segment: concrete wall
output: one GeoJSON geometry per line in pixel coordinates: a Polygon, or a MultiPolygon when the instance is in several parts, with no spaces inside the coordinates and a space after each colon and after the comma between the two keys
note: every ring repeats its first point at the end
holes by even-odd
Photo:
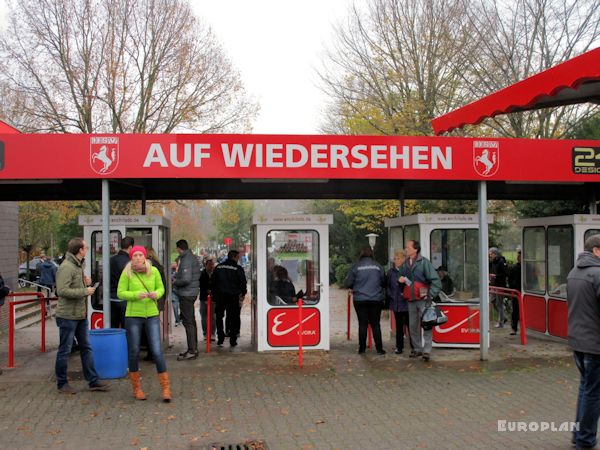
{"type": "MultiPolygon", "coordinates": [[[[0,202],[0,272],[7,285],[12,289],[17,289],[18,263],[18,202],[0,202]]],[[[8,328],[8,307],[0,307],[0,334],[6,333],[8,328]]]]}

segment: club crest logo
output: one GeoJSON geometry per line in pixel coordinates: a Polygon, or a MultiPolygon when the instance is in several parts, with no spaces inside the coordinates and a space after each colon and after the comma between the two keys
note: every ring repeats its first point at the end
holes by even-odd
{"type": "Polygon", "coordinates": [[[90,137],[90,165],[92,169],[95,172],[101,175],[107,175],[115,171],[118,165],[119,159],[119,137],[90,137]]]}
{"type": "Polygon", "coordinates": [[[495,141],[474,141],[473,146],[473,166],[476,173],[483,177],[490,177],[496,174],[498,170],[500,162],[499,142],[495,141]]]}

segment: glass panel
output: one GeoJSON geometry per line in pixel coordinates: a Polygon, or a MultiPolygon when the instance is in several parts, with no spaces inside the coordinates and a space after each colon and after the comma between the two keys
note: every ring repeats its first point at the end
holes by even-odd
{"type": "Polygon", "coordinates": [[[545,293],[546,275],[546,255],[545,251],[546,247],[544,227],[529,227],[524,229],[523,234],[523,247],[524,278],[524,290],[532,292],[541,293],[545,293]]]}
{"type": "Polygon", "coordinates": [[[389,257],[390,261],[393,261],[393,256],[395,251],[404,249],[403,234],[402,227],[394,227],[390,229],[389,235],[390,242],[389,257]]]}
{"type": "Polygon", "coordinates": [[[139,245],[143,246],[147,248],[152,247],[152,228],[126,228],[126,236],[134,238],[135,245],[139,245]]]}
{"type": "Polygon", "coordinates": [[[548,293],[553,296],[563,297],[566,298],[566,286],[567,276],[569,272],[573,267],[574,249],[573,230],[572,226],[552,226],[548,228],[548,293]]]}
{"type": "Polygon", "coordinates": [[[430,239],[430,247],[431,261],[436,269],[440,266],[446,266],[448,280],[443,283],[446,289],[446,295],[457,296],[462,299],[468,299],[475,298],[479,290],[478,251],[478,230],[470,229],[438,229],[431,232],[430,239]]]}
{"type": "Polygon", "coordinates": [[[417,241],[421,242],[420,241],[419,225],[409,225],[405,227],[404,232],[405,236],[404,237],[404,246],[401,248],[405,248],[406,245],[409,240],[417,241]]]}
{"type": "MultiPolygon", "coordinates": [[[[102,275],[102,261],[103,257],[102,244],[102,231],[94,231],[91,236],[89,261],[91,277],[94,282],[103,280],[102,275]]],[[[120,231],[110,231],[110,253],[109,257],[115,255],[119,249],[122,236],[120,231]]],[[[103,298],[102,293],[103,289],[96,289],[96,290],[91,299],[92,307],[95,309],[102,309],[102,304],[103,298]]],[[[110,278],[105,281],[110,282],[110,278]]]]}
{"type": "Polygon", "coordinates": [[[312,230],[272,230],[267,233],[267,298],[270,305],[284,305],[294,304],[296,292],[302,289],[305,293],[304,303],[309,304],[316,304],[320,299],[320,285],[319,236],[317,232],[312,230]]]}
{"type": "Polygon", "coordinates": [[[584,235],[584,242],[590,237],[597,234],[600,234],[600,230],[596,229],[589,229],[588,231],[587,229],[584,235]]]}

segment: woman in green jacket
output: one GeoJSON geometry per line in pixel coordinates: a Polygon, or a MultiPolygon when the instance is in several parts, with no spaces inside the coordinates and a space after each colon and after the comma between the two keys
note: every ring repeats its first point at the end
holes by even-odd
{"type": "Polygon", "coordinates": [[[141,246],[134,246],[130,251],[130,261],[122,272],[119,282],[117,292],[118,298],[127,301],[125,320],[128,344],[129,375],[132,385],[135,398],[144,401],[146,397],[141,387],[141,379],[138,362],[140,347],[141,333],[145,327],[150,349],[155,361],[159,379],[161,384],[163,401],[167,402],[171,401],[171,394],[167,369],[161,346],[159,312],[157,300],[165,294],[165,289],[159,272],[147,258],[147,250],[141,246]]]}

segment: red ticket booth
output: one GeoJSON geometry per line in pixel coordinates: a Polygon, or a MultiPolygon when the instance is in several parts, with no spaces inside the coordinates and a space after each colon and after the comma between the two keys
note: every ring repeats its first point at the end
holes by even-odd
{"type": "MultiPolygon", "coordinates": [[[[405,248],[407,241],[416,240],[421,243],[421,254],[430,260],[436,269],[440,266],[445,266],[454,284],[455,290],[447,295],[441,294],[439,304],[442,310],[448,317],[448,322],[440,326],[436,326],[433,331],[433,347],[480,348],[479,269],[478,216],[466,214],[418,214],[416,215],[386,219],[385,224],[389,229],[389,253],[391,261],[395,250],[405,248]]],[[[395,324],[392,317],[392,331],[395,332],[395,324]]],[[[493,216],[488,216],[488,222],[493,223],[493,216]]]]}
{"type": "Polygon", "coordinates": [[[567,275],[573,267],[578,254],[583,251],[585,240],[592,235],[600,233],[600,215],[582,215],[573,215],[526,219],[518,220],[518,225],[522,227],[522,267],[523,301],[527,319],[526,326],[528,331],[566,339],[567,335],[567,312],[566,289],[567,275]]]}

